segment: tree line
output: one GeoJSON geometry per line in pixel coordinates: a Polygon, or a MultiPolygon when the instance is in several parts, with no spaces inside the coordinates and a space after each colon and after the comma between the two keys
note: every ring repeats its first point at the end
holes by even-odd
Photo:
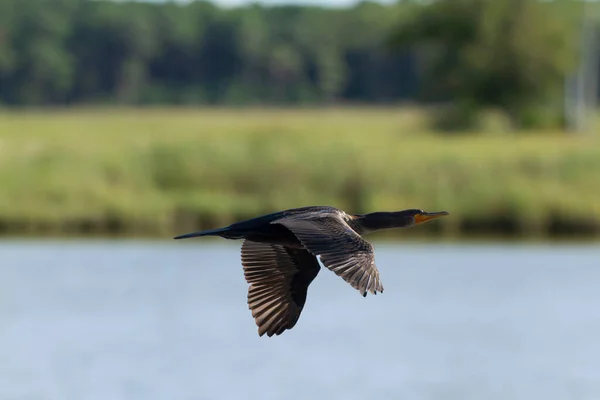
{"type": "Polygon", "coordinates": [[[4,104],[25,105],[113,102],[135,104],[162,103],[191,104],[296,103],[339,100],[380,101],[413,97],[416,92],[414,60],[407,51],[392,52],[384,45],[386,34],[396,21],[388,8],[374,3],[365,3],[351,9],[338,10],[298,6],[264,7],[257,5],[225,10],[210,2],[198,1],[185,4],[72,0],[1,0],[0,8],[0,99],[4,104]]]}
{"type": "Polygon", "coordinates": [[[207,1],[151,3],[92,0],[1,0],[0,5],[0,102],[5,105],[54,105],[96,103],[142,104],[293,104],[333,102],[358,102],[439,101],[455,99],[466,108],[473,104],[497,106],[509,111],[519,109],[545,98],[543,104],[555,102],[560,98],[564,76],[573,68],[576,57],[576,22],[582,2],[571,0],[439,0],[431,2],[403,0],[391,6],[366,1],[349,8],[337,9],[308,6],[267,6],[254,5],[225,9],[207,1]]]}

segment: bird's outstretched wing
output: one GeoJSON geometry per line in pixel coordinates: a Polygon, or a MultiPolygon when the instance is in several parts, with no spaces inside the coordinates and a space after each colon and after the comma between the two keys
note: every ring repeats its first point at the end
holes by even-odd
{"type": "Polygon", "coordinates": [[[293,232],[306,249],[315,256],[319,256],[322,263],[356,289],[365,297],[368,291],[374,294],[384,291],[380,281],[379,272],[375,264],[373,247],[357,233],[343,220],[339,214],[329,213],[322,213],[317,215],[294,215],[275,220],[272,224],[281,224],[293,232]]]}
{"type": "Polygon", "coordinates": [[[249,284],[248,297],[248,305],[258,327],[259,336],[268,335],[279,335],[287,329],[291,329],[296,323],[305,304],[308,287],[320,271],[320,266],[315,256],[303,249],[293,249],[273,244],[261,243],[245,240],[242,245],[241,255],[245,278],[249,284]]]}

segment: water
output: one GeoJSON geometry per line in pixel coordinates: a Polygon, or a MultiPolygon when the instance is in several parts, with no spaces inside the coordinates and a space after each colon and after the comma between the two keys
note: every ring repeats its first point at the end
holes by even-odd
{"type": "Polygon", "coordinates": [[[239,242],[141,242],[129,241],[69,242],[0,242],[0,400],[117,400],[368,399],[524,399],[600,399],[600,246],[503,246],[413,245],[397,246],[376,244],[376,259],[386,291],[381,295],[363,297],[333,273],[323,268],[309,290],[307,304],[296,327],[279,337],[259,337],[246,303],[246,286],[240,265],[239,242]]]}

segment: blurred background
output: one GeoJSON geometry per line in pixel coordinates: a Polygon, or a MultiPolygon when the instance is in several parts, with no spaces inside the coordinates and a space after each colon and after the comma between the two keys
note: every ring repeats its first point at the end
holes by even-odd
{"type": "Polygon", "coordinates": [[[322,0],[308,2],[41,0],[0,0],[0,400],[33,399],[302,399],[306,398],[503,399],[596,399],[600,397],[600,240],[600,3],[580,0],[461,0],[361,2],[322,0]],[[332,205],[353,214],[414,208],[449,211],[451,216],[410,229],[385,232],[370,236],[386,293],[365,298],[324,267],[309,289],[308,300],[297,326],[278,337],[260,338],[246,303],[247,289],[240,263],[240,242],[204,239],[174,242],[172,236],[190,231],[213,228],[262,214],[305,205],[332,205]]]}

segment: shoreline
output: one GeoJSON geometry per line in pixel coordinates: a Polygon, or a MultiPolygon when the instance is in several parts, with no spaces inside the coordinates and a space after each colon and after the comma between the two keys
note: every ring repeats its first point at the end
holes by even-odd
{"type": "MultiPolygon", "coordinates": [[[[379,232],[374,235],[380,240],[422,240],[484,240],[489,239],[505,241],[524,240],[541,240],[576,241],[600,239],[600,222],[585,222],[575,219],[555,219],[536,227],[523,227],[518,220],[508,218],[504,220],[469,220],[455,221],[450,225],[445,226],[443,221],[436,223],[427,223],[423,225],[406,229],[399,229],[379,232]]],[[[217,225],[174,225],[170,228],[156,221],[142,221],[138,224],[132,224],[126,221],[113,219],[101,220],[82,219],[55,223],[44,221],[0,221],[0,238],[25,237],[30,238],[143,238],[154,239],[174,236],[178,234],[228,225],[232,221],[217,225]]],[[[218,221],[223,218],[213,218],[218,221]]]]}

